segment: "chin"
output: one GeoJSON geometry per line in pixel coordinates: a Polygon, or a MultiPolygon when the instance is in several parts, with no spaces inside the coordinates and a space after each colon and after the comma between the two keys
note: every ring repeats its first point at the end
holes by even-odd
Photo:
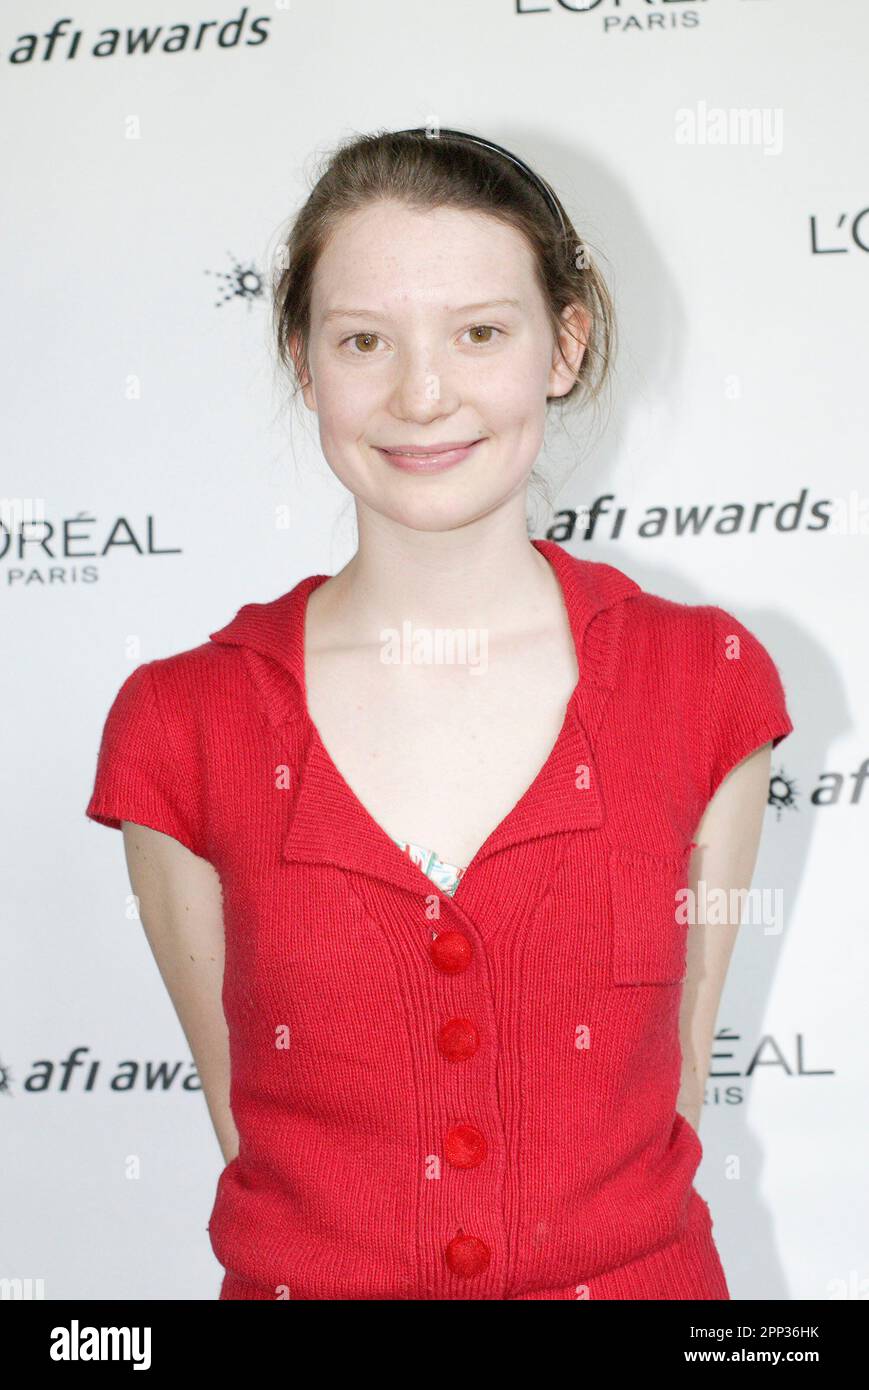
{"type": "Polygon", "coordinates": [[[445,496],[438,499],[422,497],[398,499],[372,498],[366,500],[366,505],[374,511],[401,526],[421,532],[436,533],[456,530],[472,523],[493,510],[506,499],[499,497],[445,496]]]}
{"type": "Polygon", "coordinates": [[[434,511],[430,508],[390,508],[380,510],[380,514],[396,524],[411,530],[428,533],[439,533],[451,531],[467,524],[475,518],[467,515],[464,509],[448,508],[438,509],[434,511]]]}

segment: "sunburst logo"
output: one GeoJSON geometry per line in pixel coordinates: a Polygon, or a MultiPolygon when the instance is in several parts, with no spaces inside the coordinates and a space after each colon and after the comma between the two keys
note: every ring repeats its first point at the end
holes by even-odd
{"type": "Polygon", "coordinates": [[[217,282],[219,296],[215,302],[215,307],[221,307],[232,300],[244,300],[249,304],[254,300],[261,299],[264,295],[264,277],[253,263],[243,264],[233,253],[227,251],[232,266],[229,271],[215,271],[205,270],[204,274],[213,276],[217,282]]]}
{"type": "Polygon", "coordinates": [[[786,809],[797,810],[796,803],[797,788],[795,780],[787,778],[780,768],[770,778],[768,800],[768,805],[774,807],[776,814],[776,819],[780,820],[782,810],[786,809]]]}

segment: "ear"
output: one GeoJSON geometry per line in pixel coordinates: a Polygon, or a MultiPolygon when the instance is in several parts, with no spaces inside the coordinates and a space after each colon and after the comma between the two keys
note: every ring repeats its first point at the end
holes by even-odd
{"type": "Polygon", "coordinates": [[[313,384],[307,366],[306,357],[300,335],[296,332],[289,337],[289,348],[296,374],[301,384],[303,399],[308,408],[315,412],[317,408],[313,384]]]}
{"type": "Polygon", "coordinates": [[[553,357],[548,382],[547,396],[552,397],[564,396],[575,383],[585,352],[592,320],[591,313],[575,300],[562,311],[557,343],[553,349],[553,357]]]}

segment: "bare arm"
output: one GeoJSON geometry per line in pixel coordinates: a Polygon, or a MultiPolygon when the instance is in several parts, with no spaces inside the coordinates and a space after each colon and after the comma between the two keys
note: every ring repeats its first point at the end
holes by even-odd
{"type": "Polygon", "coordinates": [[[192,1052],[224,1159],[227,1163],[238,1154],[239,1139],[229,1106],[230,1068],[228,1032],[221,1000],[224,964],[224,932],[221,883],[215,868],[170,836],[155,830],[124,821],[122,827],[128,870],[146,936],[192,1052]]]}
{"type": "MultiPolygon", "coordinates": [[[[695,837],[699,847],[692,854],[689,879],[696,903],[699,879],[705,880],[707,894],[721,888],[729,895],[731,888],[749,890],[756,863],[769,787],[772,743],[767,743],[732,769],[708,804],[695,837]]],[[[688,931],[688,955],[680,1018],[680,1032],[683,1060],[677,1110],[698,1130],[721,995],[739,927],[739,912],[732,921],[692,924],[688,931]]]]}

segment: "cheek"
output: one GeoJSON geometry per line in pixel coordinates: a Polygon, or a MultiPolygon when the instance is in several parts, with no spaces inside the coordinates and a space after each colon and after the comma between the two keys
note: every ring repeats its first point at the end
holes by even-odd
{"type": "Polygon", "coordinates": [[[316,400],[319,430],[321,441],[331,441],[338,447],[359,437],[365,430],[372,412],[372,392],[361,380],[361,374],[354,379],[353,374],[340,371],[328,364],[315,374],[316,400]]]}
{"type": "Polygon", "coordinates": [[[527,370],[506,374],[492,381],[479,400],[479,413],[487,429],[500,438],[505,445],[518,448],[523,459],[528,451],[539,448],[545,431],[546,417],[546,378],[540,379],[536,364],[530,363],[527,370]]]}
{"type": "MultiPolygon", "coordinates": [[[[499,361],[488,364],[488,370],[479,379],[480,390],[493,415],[503,422],[504,427],[534,427],[534,421],[542,421],[545,413],[549,360],[535,344],[529,343],[526,350],[503,355],[499,361]]],[[[490,422],[494,428],[494,417],[490,422]]]]}

